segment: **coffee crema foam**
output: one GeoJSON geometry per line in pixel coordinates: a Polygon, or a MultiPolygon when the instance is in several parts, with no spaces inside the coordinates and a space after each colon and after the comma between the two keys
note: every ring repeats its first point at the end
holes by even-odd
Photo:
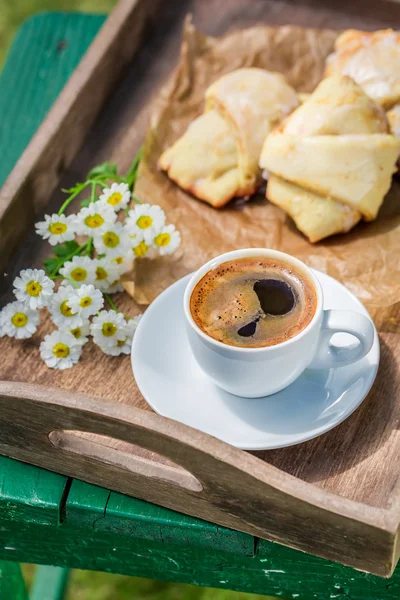
{"type": "Polygon", "coordinates": [[[295,336],[309,324],[315,313],[317,302],[317,296],[314,286],[307,276],[291,265],[275,259],[260,257],[249,257],[229,261],[221,264],[208,272],[195,286],[190,299],[190,310],[193,318],[198,327],[209,336],[228,345],[253,348],[271,346],[281,343],[295,336]]]}

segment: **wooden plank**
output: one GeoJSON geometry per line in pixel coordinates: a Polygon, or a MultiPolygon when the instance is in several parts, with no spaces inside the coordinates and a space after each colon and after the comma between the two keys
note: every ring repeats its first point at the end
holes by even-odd
{"type": "Polygon", "coordinates": [[[42,13],[32,17],[23,23],[16,35],[0,77],[0,142],[2,153],[2,159],[0,163],[0,187],[2,185],[64,86],[66,81],[78,64],[82,56],[105,20],[104,15],[86,15],[78,13],[42,13]]]}
{"type": "Polygon", "coordinates": [[[93,531],[104,532],[111,532],[169,544],[174,544],[219,550],[250,556],[254,554],[255,541],[253,536],[245,534],[212,524],[202,520],[187,516],[165,508],[120,494],[109,492],[103,488],[93,486],[78,480],[74,480],[71,487],[66,501],[63,521],[66,527],[73,528],[92,527],[93,531]]]}
{"type": "Polygon", "coordinates": [[[110,496],[106,509],[105,519],[99,522],[97,529],[107,531],[116,530],[123,530],[136,537],[184,546],[189,546],[230,552],[241,555],[253,556],[254,552],[255,541],[253,536],[215,525],[204,520],[191,517],[177,512],[117,493],[113,492],[110,496]]]}
{"type": "Polygon", "coordinates": [[[78,529],[68,530],[62,525],[56,528],[49,527],[45,545],[43,541],[44,530],[41,526],[21,524],[20,530],[0,530],[0,559],[9,556],[10,552],[4,549],[4,541],[15,548],[13,555],[16,561],[44,564],[50,563],[64,567],[96,570],[177,582],[276,596],[290,600],[398,600],[400,593],[400,570],[397,569],[390,580],[370,575],[268,542],[270,553],[252,557],[186,546],[180,547],[173,544],[155,542],[122,535],[118,532],[109,533],[78,529]]]}
{"type": "Polygon", "coordinates": [[[60,520],[60,507],[66,488],[67,478],[33,466],[24,464],[4,457],[0,457],[0,522],[7,521],[14,522],[18,528],[21,521],[50,525],[57,525],[60,520]]]}
{"type": "Polygon", "coordinates": [[[36,570],[31,592],[30,593],[30,600],[64,600],[68,582],[69,574],[69,570],[64,568],[48,566],[39,566],[36,570]]]}
{"type": "Polygon", "coordinates": [[[59,180],[60,172],[70,164],[104,102],[124,68],[137,50],[150,17],[157,9],[157,1],[149,2],[142,0],[120,0],[61,94],[35,136],[7,179],[0,193],[0,273],[4,270],[8,260],[27,228],[32,225],[34,218],[46,203],[50,193],[54,190],[59,180]]]}
{"type": "Polygon", "coordinates": [[[6,600],[29,600],[25,584],[19,564],[3,561],[0,561],[0,598],[6,600]]]}
{"type": "Polygon", "coordinates": [[[68,527],[75,528],[90,527],[94,530],[97,526],[98,521],[105,518],[106,506],[111,493],[109,490],[77,480],[73,480],[65,504],[63,511],[63,521],[68,527]]]}

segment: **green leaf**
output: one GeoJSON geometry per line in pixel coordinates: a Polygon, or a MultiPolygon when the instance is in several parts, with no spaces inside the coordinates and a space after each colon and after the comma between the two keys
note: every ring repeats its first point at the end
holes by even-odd
{"type": "Polygon", "coordinates": [[[43,260],[43,263],[46,271],[48,275],[51,275],[55,273],[62,264],[62,261],[61,261],[56,258],[48,258],[43,260]]]}
{"type": "Polygon", "coordinates": [[[79,246],[76,241],[72,240],[73,241],[64,242],[66,243],[54,247],[53,250],[55,255],[60,258],[64,258],[70,255],[74,252],[79,248],[79,246]]]}
{"type": "Polygon", "coordinates": [[[91,202],[91,199],[89,198],[87,198],[85,199],[80,202],[80,206],[81,208],[88,207],[91,202]]]}
{"type": "Polygon", "coordinates": [[[105,162],[97,166],[90,170],[87,176],[87,179],[91,179],[101,177],[105,177],[112,178],[113,176],[117,176],[117,165],[114,163],[105,162]]]}

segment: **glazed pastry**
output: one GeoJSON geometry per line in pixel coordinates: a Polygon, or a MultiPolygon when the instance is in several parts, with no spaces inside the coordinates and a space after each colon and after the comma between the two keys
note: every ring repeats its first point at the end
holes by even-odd
{"type": "Polygon", "coordinates": [[[400,104],[396,104],[391,110],[386,113],[387,118],[389,123],[390,130],[392,134],[400,138],[400,104]]]}
{"type": "Polygon", "coordinates": [[[180,187],[215,207],[222,207],[234,197],[251,195],[256,192],[261,182],[261,172],[258,165],[261,148],[266,135],[287,115],[299,104],[295,91],[286,82],[282,75],[255,68],[243,68],[221,77],[208,88],[205,95],[205,112],[191,123],[183,136],[161,155],[159,165],[180,187]]]}
{"type": "Polygon", "coordinates": [[[322,81],[311,96],[279,127],[267,136],[261,153],[260,166],[270,173],[267,189],[267,196],[270,201],[284,209],[293,219],[298,227],[311,241],[315,242],[335,233],[347,232],[362,218],[366,220],[374,219],[390,186],[391,179],[400,150],[400,140],[388,133],[388,123],[383,109],[373,101],[347,76],[335,75],[322,81]]]}
{"type": "Polygon", "coordinates": [[[335,73],[340,73],[348,75],[361,86],[370,97],[387,109],[392,107],[396,103],[400,101],[400,33],[390,29],[373,32],[366,32],[354,30],[347,30],[338,37],[335,44],[335,52],[328,57],[324,76],[329,76],[335,73]]]}

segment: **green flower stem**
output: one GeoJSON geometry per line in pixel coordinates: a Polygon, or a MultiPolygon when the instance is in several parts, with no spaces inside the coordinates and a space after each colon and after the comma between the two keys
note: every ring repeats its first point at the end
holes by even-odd
{"type": "Polygon", "coordinates": [[[85,254],[90,257],[93,250],[93,237],[90,237],[88,240],[87,244],[87,248],[85,252],[85,254]]]}
{"type": "Polygon", "coordinates": [[[139,204],[143,204],[143,203],[136,195],[132,193],[132,198],[135,202],[139,204]]]}
{"type": "Polygon", "coordinates": [[[65,210],[75,197],[79,195],[90,183],[89,181],[88,181],[83,184],[65,200],[58,212],[58,216],[59,215],[63,214],[65,210]]]}
{"type": "Polygon", "coordinates": [[[131,191],[133,190],[137,175],[139,164],[142,157],[142,153],[143,151],[142,147],[141,147],[135,156],[133,160],[129,169],[124,178],[125,182],[128,184],[131,191]]]}
{"type": "Polygon", "coordinates": [[[114,311],[118,313],[119,312],[118,309],[115,304],[111,298],[109,294],[103,293],[104,297],[109,305],[114,311]]]}
{"type": "Polygon", "coordinates": [[[90,202],[92,203],[95,202],[96,196],[96,190],[97,184],[94,182],[92,182],[91,185],[92,185],[91,196],[90,202]]]}

